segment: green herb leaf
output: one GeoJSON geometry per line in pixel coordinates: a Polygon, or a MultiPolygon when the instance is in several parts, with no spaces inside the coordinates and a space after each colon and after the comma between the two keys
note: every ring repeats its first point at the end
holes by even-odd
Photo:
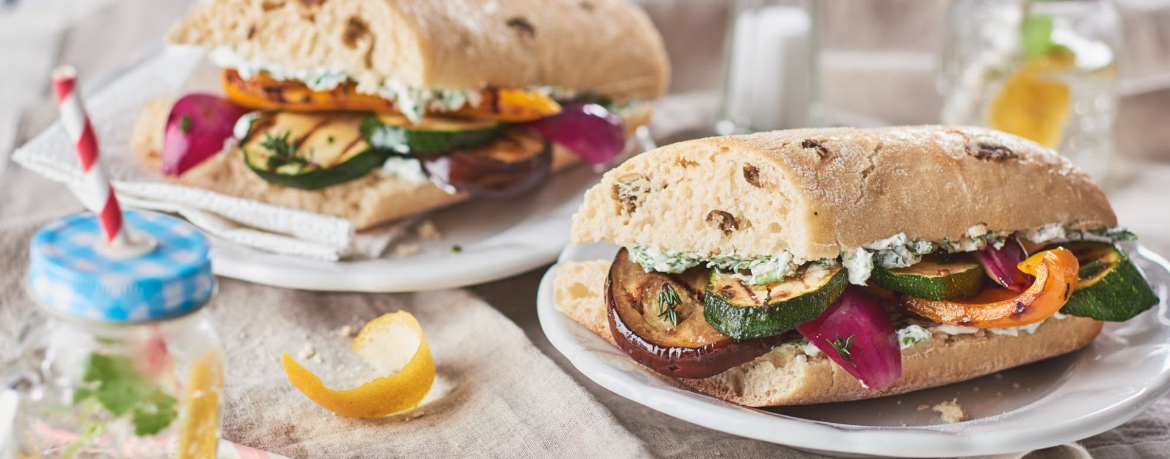
{"type": "Polygon", "coordinates": [[[676,308],[681,304],[681,300],[677,292],[672,285],[668,283],[664,283],[659,294],[659,310],[658,317],[664,317],[671,323],[672,327],[677,327],[679,317],[676,308]]]}
{"type": "Polygon", "coordinates": [[[1078,276],[1081,280],[1095,275],[1106,269],[1109,266],[1104,262],[1100,260],[1094,260],[1081,267],[1078,272],[1078,276]]]}
{"type": "Polygon", "coordinates": [[[282,135],[273,135],[269,132],[265,132],[265,138],[259,145],[273,153],[268,157],[265,167],[270,171],[274,171],[280,168],[284,168],[287,172],[294,173],[311,167],[312,165],[304,158],[296,155],[297,144],[289,139],[292,131],[287,131],[282,135]],[[284,166],[295,166],[291,168],[287,168],[284,166]]]}
{"type": "Polygon", "coordinates": [[[1029,11],[1021,23],[1021,49],[1025,57],[1030,60],[1038,57],[1060,53],[1071,53],[1072,51],[1066,46],[1055,42],[1052,38],[1054,27],[1053,17],[1032,15],[1029,11]]]}
{"type": "Polygon", "coordinates": [[[835,340],[828,340],[829,344],[833,347],[841,358],[845,361],[852,364],[850,347],[856,335],[850,335],[847,339],[842,339],[838,333],[835,340]]]}
{"type": "Polygon", "coordinates": [[[129,412],[139,435],[155,435],[173,422],[177,415],[175,408],[177,401],[156,383],[140,375],[129,358],[124,356],[93,353],[87,357],[82,379],[88,385],[74,391],[73,403],[77,404],[93,397],[103,407],[115,416],[121,416],[129,412]]]}
{"type": "Polygon", "coordinates": [[[180,120],[180,127],[181,131],[185,134],[190,133],[192,125],[192,121],[189,115],[183,115],[180,120]]]}
{"type": "Polygon", "coordinates": [[[136,436],[147,436],[156,435],[167,427],[177,417],[176,400],[161,389],[157,389],[134,406],[132,413],[132,422],[135,427],[136,436]]]}
{"type": "Polygon", "coordinates": [[[1054,27],[1053,18],[1045,16],[1029,16],[1025,17],[1021,24],[1021,44],[1024,55],[1029,59],[1035,58],[1047,54],[1050,48],[1055,45],[1051,37],[1054,27]]]}
{"type": "Polygon", "coordinates": [[[462,252],[463,248],[459,245],[453,245],[451,248],[451,253],[457,254],[462,252]]]}

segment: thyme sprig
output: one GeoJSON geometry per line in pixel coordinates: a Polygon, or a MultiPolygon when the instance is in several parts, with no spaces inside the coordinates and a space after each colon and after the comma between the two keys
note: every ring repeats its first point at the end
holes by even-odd
{"type": "Polygon", "coordinates": [[[659,305],[659,310],[658,317],[663,317],[671,323],[672,328],[676,328],[678,324],[678,312],[676,308],[681,305],[681,300],[677,292],[672,285],[668,283],[664,283],[660,292],[658,301],[659,305]]]}

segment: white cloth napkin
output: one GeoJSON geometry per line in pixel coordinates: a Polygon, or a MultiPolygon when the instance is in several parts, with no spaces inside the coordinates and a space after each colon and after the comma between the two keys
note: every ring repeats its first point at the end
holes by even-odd
{"type": "MultiPolygon", "coordinates": [[[[143,106],[152,99],[177,96],[201,83],[196,76],[205,53],[197,48],[168,47],[94,94],[84,94],[91,120],[99,138],[103,160],[109,170],[119,196],[126,206],[176,213],[186,218],[209,234],[235,243],[275,253],[328,261],[355,256],[378,257],[394,237],[400,234],[406,224],[393,225],[355,235],[353,224],[346,220],[330,216],[280,207],[168,182],[160,174],[139,163],[129,148],[133,126],[143,106]]],[[[72,144],[59,123],[55,123],[15,152],[14,161],[41,175],[78,189],[81,174],[72,144]]]]}

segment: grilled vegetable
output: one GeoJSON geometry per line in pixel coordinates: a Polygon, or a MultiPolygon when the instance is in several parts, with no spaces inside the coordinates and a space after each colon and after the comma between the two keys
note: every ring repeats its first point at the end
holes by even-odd
{"type": "Polygon", "coordinates": [[[1018,269],[1017,265],[1028,257],[1028,253],[1018,238],[1013,236],[1008,238],[1002,247],[997,249],[991,244],[975,253],[976,260],[982,265],[987,276],[993,281],[1003,287],[1016,292],[1023,292],[1032,283],[1033,279],[1018,269]]]}
{"type": "MultiPolygon", "coordinates": [[[[253,110],[274,110],[308,112],[343,110],[395,114],[401,111],[394,101],[375,94],[358,93],[353,81],[346,81],[329,90],[317,91],[296,80],[278,80],[263,72],[246,79],[240,76],[235,70],[225,69],[221,75],[221,82],[227,96],[235,103],[253,110]]],[[[480,91],[476,98],[450,114],[460,117],[507,122],[526,122],[558,114],[561,110],[560,104],[547,95],[537,90],[488,88],[480,91]]],[[[431,107],[422,107],[421,111],[432,112],[431,107]]]]}
{"type": "Polygon", "coordinates": [[[870,294],[865,288],[854,285],[848,285],[838,299],[819,317],[797,327],[797,331],[842,368],[859,380],[864,388],[875,391],[886,388],[900,377],[902,366],[901,349],[889,315],[879,302],[878,298],[870,294]]]}
{"type": "Polygon", "coordinates": [[[1079,262],[1078,281],[1076,288],[1060,312],[1105,321],[1125,321],[1158,304],[1159,299],[1131,260],[1112,244],[1088,241],[1059,244],[1072,252],[1079,262]]]}
{"type": "Polygon", "coordinates": [[[425,118],[415,124],[405,117],[391,114],[375,115],[371,114],[364,119],[361,125],[361,133],[368,143],[376,148],[395,151],[404,154],[444,153],[464,148],[476,147],[492,141],[499,134],[499,123],[495,121],[439,118],[425,118]]]}
{"type": "Polygon", "coordinates": [[[459,191],[478,196],[493,197],[513,196],[540,185],[550,174],[552,157],[551,146],[547,139],[522,129],[503,130],[492,142],[473,149],[456,151],[440,155],[421,155],[424,168],[433,179],[449,185],[459,191]]]}
{"type": "Polygon", "coordinates": [[[783,341],[784,335],[741,341],[736,341],[722,334],[708,323],[704,317],[703,291],[709,274],[705,268],[694,268],[678,275],[648,273],[638,264],[631,260],[626,249],[618,251],[606,282],[607,313],[612,334],[618,346],[635,360],[661,374],[681,378],[699,378],[711,376],[759,357],[783,341]]]}
{"type": "Polygon", "coordinates": [[[848,282],[847,272],[840,266],[829,267],[813,264],[797,271],[793,276],[765,285],[746,285],[736,274],[714,270],[710,274],[705,293],[705,319],[716,329],[733,339],[740,340],[777,335],[791,330],[802,323],[815,319],[840,296],[848,282]]]}
{"type": "Polygon", "coordinates": [[[969,255],[963,254],[951,255],[926,255],[920,262],[909,267],[889,269],[875,266],[868,281],[879,287],[920,298],[932,300],[950,300],[973,297],[983,289],[985,276],[983,267],[969,255]]]}
{"type": "Polygon", "coordinates": [[[295,80],[278,80],[263,72],[247,79],[240,76],[235,70],[225,69],[221,74],[221,82],[226,94],[233,102],[253,110],[273,110],[307,112],[343,110],[390,113],[398,112],[393,102],[377,95],[357,93],[352,82],[344,82],[332,90],[316,91],[309,88],[303,83],[295,80]]]}
{"type": "Polygon", "coordinates": [[[986,328],[1010,327],[1031,324],[1045,319],[1060,310],[1077,286],[1077,272],[1079,264],[1071,252],[1062,247],[1037,253],[1019,264],[1019,269],[1025,273],[1034,275],[1036,279],[1026,291],[1019,293],[1000,287],[987,287],[979,295],[960,301],[942,301],[922,299],[906,295],[901,296],[901,304],[909,311],[938,323],[986,328]]]}
{"type": "Polygon", "coordinates": [[[489,89],[480,91],[480,100],[455,112],[456,116],[516,123],[536,120],[555,115],[561,112],[561,105],[543,92],[533,90],[515,89],[489,89]]]}
{"type": "Polygon", "coordinates": [[[564,146],[586,162],[596,165],[605,165],[615,160],[625,148],[626,139],[621,120],[615,115],[600,105],[594,104],[572,103],[564,106],[560,114],[531,122],[524,125],[537,131],[554,142],[564,146]]]}
{"type": "Polygon", "coordinates": [[[180,175],[195,166],[223,150],[225,140],[233,135],[233,127],[237,120],[246,113],[245,110],[228,100],[209,94],[194,93],[186,95],[177,100],[171,110],[166,124],[162,154],[162,171],[168,175],[180,175]]]}
{"type": "Polygon", "coordinates": [[[315,190],[357,179],[380,167],[389,156],[390,152],[371,148],[360,134],[361,116],[337,113],[307,114],[277,112],[264,114],[254,120],[241,144],[246,164],[259,176],[269,182],[300,189],[315,190]]]}

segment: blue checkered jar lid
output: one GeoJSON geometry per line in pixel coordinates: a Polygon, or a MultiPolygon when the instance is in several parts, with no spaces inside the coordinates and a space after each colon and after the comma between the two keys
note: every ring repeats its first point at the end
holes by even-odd
{"type": "Polygon", "coordinates": [[[45,307],[60,314],[93,320],[120,322],[151,322],[182,315],[198,309],[213,296],[215,282],[211,270],[208,241],[197,229],[183,220],[158,213],[142,211],[125,211],[124,224],[131,234],[153,238],[155,245],[152,250],[139,256],[119,257],[104,248],[105,240],[94,214],[88,212],[70,215],[53,222],[38,231],[31,242],[30,251],[29,286],[34,297],[45,307]]]}

